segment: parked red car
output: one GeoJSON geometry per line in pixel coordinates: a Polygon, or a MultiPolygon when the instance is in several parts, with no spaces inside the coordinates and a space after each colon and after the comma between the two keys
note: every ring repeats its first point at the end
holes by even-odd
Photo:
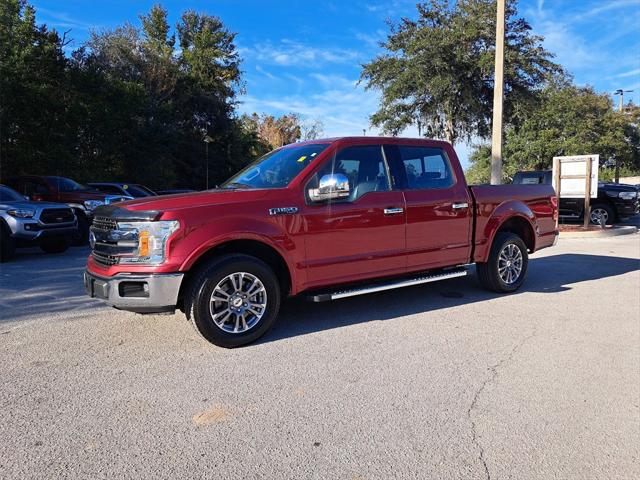
{"type": "Polygon", "coordinates": [[[75,243],[86,244],[88,237],[94,209],[99,206],[133,198],[125,195],[109,195],[76,182],[68,178],[57,176],[48,176],[26,175],[8,178],[5,183],[13,189],[33,201],[55,202],[68,204],[74,210],[78,224],[78,233],[74,239],[75,243]]]}
{"type": "Polygon", "coordinates": [[[217,189],[185,195],[136,200],[98,208],[91,231],[93,249],[85,273],[85,288],[90,296],[100,298],[117,308],[142,313],[171,312],[180,307],[204,338],[217,345],[231,348],[260,338],[274,324],[283,297],[302,294],[317,302],[467,275],[466,265],[476,263],[479,279],[484,286],[498,292],[513,292],[523,284],[528,264],[528,254],[557,242],[556,220],[558,212],[553,188],[549,185],[527,186],[468,186],[454,149],[445,142],[416,139],[360,137],[309,141],[289,145],[272,152],[254,162],[217,189]]]}

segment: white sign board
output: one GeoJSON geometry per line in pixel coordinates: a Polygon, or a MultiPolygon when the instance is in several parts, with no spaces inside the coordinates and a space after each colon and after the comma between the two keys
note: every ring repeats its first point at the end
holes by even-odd
{"type": "Polygon", "coordinates": [[[591,183],[590,198],[596,198],[598,193],[598,177],[599,155],[582,155],[580,156],[572,156],[554,157],[553,162],[553,186],[557,193],[559,188],[556,184],[556,172],[559,165],[561,174],[560,185],[560,198],[585,198],[586,188],[587,161],[591,161],[591,183]]]}

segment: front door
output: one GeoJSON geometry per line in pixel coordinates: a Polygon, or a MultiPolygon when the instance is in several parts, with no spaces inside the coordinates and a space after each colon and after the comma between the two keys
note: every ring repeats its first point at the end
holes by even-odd
{"type": "Polygon", "coordinates": [[[319,170],[311,182],[317,182],[324,174],[341,173],[349,177],[350,193],[348,198],[320,203],[307,202],[303,209],[306,228],[305,236],[307,281],[309,288],[361,280],[374,277],[404,273],[406,264],[405,249],[405,209],[403,192],[391,189],[389,171],[381,145],[347,147],[341,150],[319,170]]]}

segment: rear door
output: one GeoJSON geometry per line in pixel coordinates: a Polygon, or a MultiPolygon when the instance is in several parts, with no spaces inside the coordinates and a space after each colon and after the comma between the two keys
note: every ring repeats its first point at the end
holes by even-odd
{"type": "Polygon", "coordinates": [[[456,173],[445,151],[440,147],[398,144],[385,147],[392,161],[395,183],[403,192],[405,197],[407,222],[406,232],[407,266],[408,271],[415,271],[467,263],[471,252],[472,200],[461,172],[456,173]]]}
{"type": "Polygon", "coordinates": [[[312,203],[307,201],[303,209],[306,228],[305,234],[307,279],[310,287],[343,283],[405,272],[405,210],[404,197],[401,191],[391,189],[390,175],[381,145],[360,145],[343,148],[320,168],[305,189],[312,188],[323,175],[340,172],[349,178],[351,195],[343,200],[334,200],[323,203],[312,203]]]}

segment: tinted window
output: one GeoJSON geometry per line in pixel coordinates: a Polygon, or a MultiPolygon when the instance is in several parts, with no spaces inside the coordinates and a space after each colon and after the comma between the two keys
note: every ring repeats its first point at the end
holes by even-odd
{"type": "Polygon", "coordinates": [[[111,185],[100,185],[90,184],[89,186],[101,192],[109,194],[113,194],[122,195],[123,193],[121,189],[119,187],[111,185]]]}
{"type": "Polygon", "coordinates": [[[406,174],[408,189],[435,189],[448,188],[454,184],[453,176],[449,162],[442,149],[416,146],[399,146],[400,159],[406,174]]]}
{"type": "Polygon", "coordinates": [[[316,177],[316,181],[324,175],[334,173],[341,173],[347,176],[349,180],[350,190],[350,195],[347,200],[354,201],[369,192],[382,191],[389,190],[389,180],[386,167],[382,153],[382,147],[378,145],[376,146],[360,146],[348,147],[339,151],[335,157],[323,167],[316,177]]]}
{"type": "Polygon", "coordinates": [[[522,184],[524,185],[529,184],[542,184],[544,179],[543,174],[536,172],[519,172],[514,175],[513,184],[522,184]]]}
{"type": "Polygon", "coordinates": [[[27,196],[31,197],[38,194],[49,194],[49,189],[45,184],[41,182],[29,180],[22,181],[22,189],[21,193],[27,196]]]}
{"type": "Polygon", "coordinates": [[[0,186],[0,202],[25,201],[25,199],[21,196],[15,191],[9,188],[4,186],[0,186]]]}
{"type": "Polygon", "coordinates": [[[124,185],[125,191],[132,196],[137,197],[153,196],[156,194],[145,186],[139,185],[134,185],[128,184],[130,185],[124,185]]]}

